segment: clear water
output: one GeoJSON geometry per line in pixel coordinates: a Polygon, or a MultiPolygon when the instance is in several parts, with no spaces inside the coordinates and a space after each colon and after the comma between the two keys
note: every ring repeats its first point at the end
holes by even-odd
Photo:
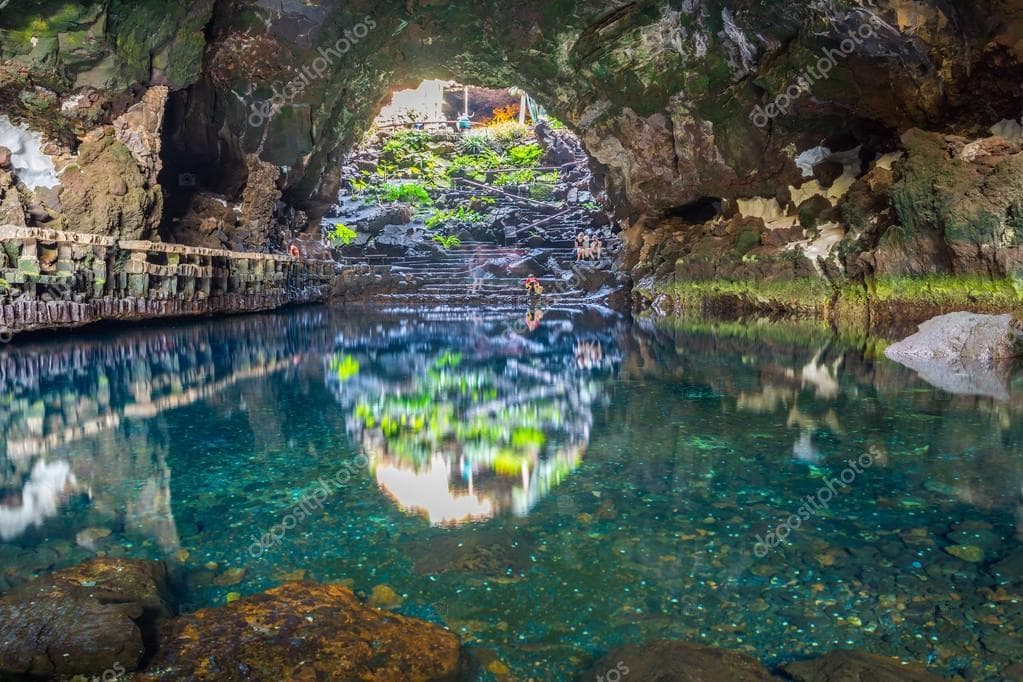
{"type": "Polygon", "coordinates": [[[751,653],[771,665],[841,647],[862,648],[989,680],[1023,657],[1023,510],[1023,391],[1017,380],[1001,398],[947,394],[887,360],[872,358],[817,328],[691,324],[663,329],[585,312],[549,312],[533,333],[515,334],[510,320],[424,313],[403,319],[308,308],[284,313],[165,326],[78,333],[73,340],[34,340],[0,350],[3,409],[0,413],[0,589],[39,572],[81,561],[95,552],[166,559],[181,583],[185,610],[224,603],[229,592],[254,593],[301,574],[317,580],[348,580],[360,594],[387,584],[403,597],[399,612],[446,624],[483,663],[497,658],[519,678],[566,680],[614,645],[656,638],[695,640],[751,653]],[[795,513],[799,527],[774,548],[755,544],[795,513]]]}

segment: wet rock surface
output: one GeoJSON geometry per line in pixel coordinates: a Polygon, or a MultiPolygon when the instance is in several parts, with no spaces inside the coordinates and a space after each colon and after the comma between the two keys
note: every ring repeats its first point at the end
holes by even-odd
{"type": "Polygon", "coordinates": [[[897,660],[863,652],[848,650],[839,650],[811,660],[792,663],[782,667],[783,672],[797,682],[939,682],[947,678],[929,672],[923,666],[912,664],[903,664],[897,660]]]}
{"type": "Polygon", "coordinates": [[[378,610],[361,603],[349,589],[337,584],[289,583],[261,594],[241,599],[219,608],[207,609],[165,623],[160,632],[160,648],[140,680],[214,679],[229,680],[335,679],[361,679],[400,682],[408,680],[455,680],[462,667],[458,637],[434,625],[378,610]]]}
{"type": "Polygon", "coordinates": [[[778,679],[774,676],[755,659],[742,653],[727,651],[696,643],[663,640],[617,648],[611,651],[595,663],[580,679],[586,680],[601,679],[633,679],[654,682],[706,682],[714,680],[741,682],[771,682],[778,679]]]}
{"type": "Polygon", "coordinates": [[[45,676],[99,673],[120,666],[129,671],[136,669],[142,660],[158,619],[168,617],[171,612],[167,598],[166,569],[161,562],[120,559],[94,559],[77,566],[47,575],[13,589],[0,597],[0,674],[45,676]]]}

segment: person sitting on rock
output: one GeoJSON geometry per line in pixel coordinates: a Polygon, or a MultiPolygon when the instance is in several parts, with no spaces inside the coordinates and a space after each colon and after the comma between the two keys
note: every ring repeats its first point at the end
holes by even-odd
{"type": "Polygon", "coordinates": [[[539,297],[543,292],[543,288],[538,279],[535,276],[531,275],[525,280],[525,287],[530,297],[539,297]]]}
{"type": "Polygon", "coordinates": [[[580,232],[576,234],[575,243],[576,261],[585,259],[585,253],[586,253],[588,237],[584,233],[580,232]]]}

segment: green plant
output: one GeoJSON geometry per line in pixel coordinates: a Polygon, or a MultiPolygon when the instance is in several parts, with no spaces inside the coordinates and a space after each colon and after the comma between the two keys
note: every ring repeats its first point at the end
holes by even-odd
{"type": "Polygon", "coordinates": [[[565,128],[565,124],[557,118],[553,117],[548,117],[547,120],[549,124],[553,130],[560,130],[565,128]]]}
{"type": "Polygon", "coordinates": [[[499,173],[494,180],[494,185],[501,186],[528,184],[534,181],[536,177],[535,171],[526,169],[524,170],[499,173]]]}
{"type": "Polygon", "coordinates": [[[380,197],[382,201],[390,203],[400,202],[416,205],[428,206],[432,204],[432,200],[427,189],[417,183],[389,183],[382,188],[380,197]]]}
{"type": "Polygon", "coordinates": [[[506,162],[501,156],[491,149],[487,148],[479,154],[464,154],[455,157],[447,171],[448,177],[462,176],[481,181],[485,179],[485,175],[482,171],[499,168],[506,162]]]}
{"type": "Polygon", "coordinates": [[[338,247],[347,246],[357,237],[357,233],[343,223],[338,223],[327,234],[327,239],[333,246],[338,247]]]}
{"type": "Polygon", "coordinates": [[[463,204],[454,209],[436,210],[425,222],[427,229],[432,229],[448,222],[455,221],[469,226],[478,224],[484,221],[484,216],[476,211],[463,204]]]}
{"type": "Polygon", "coordinates": [[[384,155],[393,158],[407,155],[411,152],[421,152],[426,151],[429,145],[433,141],[433,137],[428,131],[411,129],[400,131],[392,135],[383,145],[381,150],[384,155]]]}
{"type": "Polygon", "coordinates": [[[511,147],[507,152],[510,163],[516,167],[531,168],[536,167],[544,153],[542,148],[537,143],[530,143],[511,147]]]}
{"type": "Polygon", "coordinates": [[[514,145],[529,137],[531,130],[529,126],[515,122],[508,122],[490,125],[486,128],[491,138],[503,148],[506,148],[514,145]]]}
{"type": "Polygon", "coordinates": [[[460,153],[468,155],[479,155],[488,150],[492,150],[493,144],[493,140],[489,132],[485,130],[479,131],[471,131],[465,134],[460,140],[458,146],[460,153]]]}
{"type": "Polygon", "coordinates": [[[461,246],[462,242],[456,235],[449,235],[435,234],[432,238],[434,242],[438,243],[443,249],[448,250],[461,246]]]}

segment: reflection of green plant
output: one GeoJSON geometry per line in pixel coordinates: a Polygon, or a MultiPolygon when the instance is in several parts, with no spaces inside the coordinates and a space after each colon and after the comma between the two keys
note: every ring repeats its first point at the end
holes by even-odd
{"type": "Polygon", "coordinates": [[[433,234],[432,240],[437,243],[446,250],[449,250],[461,246],[462,242],[459,237],[452,235],[433,234]]]}
{"type": "Polygon", "coordinates": [[[347,246],[357,237],[357,233],[343,223],[339,223],[334,226],[333,230],[329,231],[327,235],[328,241],[334,246],[339,248],[343,246],[347,246]]]}
{"type": "Polygon", "coordinates": [[[359,374],[360,370],[360,365],[358,361],[350,355],[345,355],[342,357],[334,356],[331,360],[331,371],[335,373],[341,383],[345,383],[351,378],[359,374]]]}
{"type": "Polygon", "coordinates": [[[446,367],[456,367],[461,363],[462,357],[462,353],[450,351],[445,351],[434,363],[434,369],[440,369],[446,367]]]}

